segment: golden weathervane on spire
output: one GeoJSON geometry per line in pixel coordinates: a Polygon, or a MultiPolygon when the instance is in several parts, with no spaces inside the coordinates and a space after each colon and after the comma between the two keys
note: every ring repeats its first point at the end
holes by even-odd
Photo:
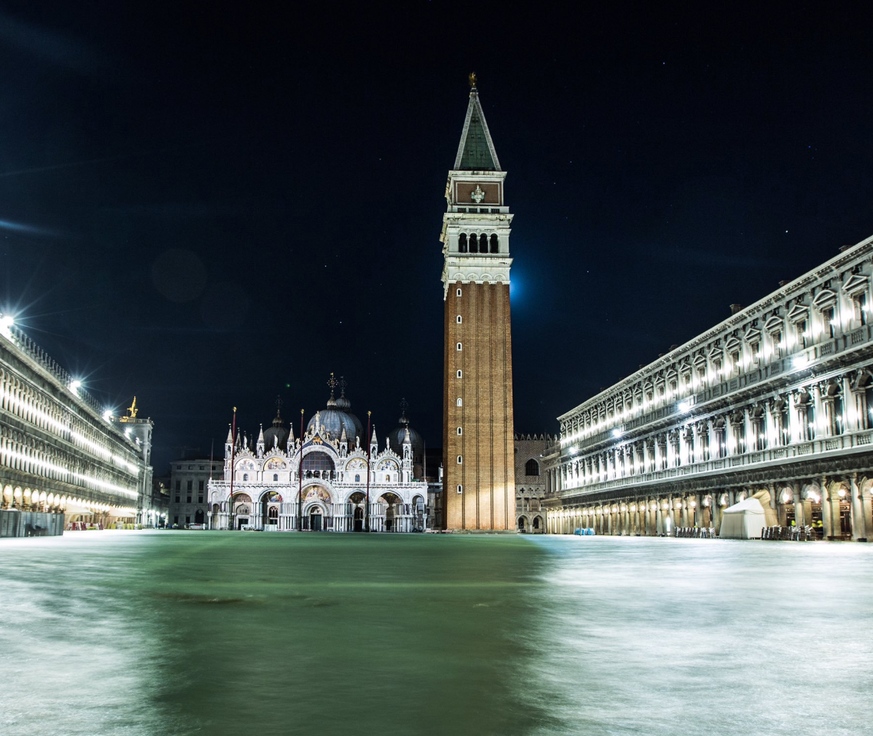
{"type": "Polygon", "coordinates": [[[471,72],[468,76],[469,85],[472,89],[476,89],[477,83],[477,76],[475,72],[471,72]]]}

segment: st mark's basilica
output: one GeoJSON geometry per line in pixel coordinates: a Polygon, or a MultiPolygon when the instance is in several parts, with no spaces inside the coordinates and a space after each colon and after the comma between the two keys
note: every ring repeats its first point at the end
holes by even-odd
{"type": "Polygon", "coordinates": [[[211,529],[226,529],[339,531],[372,531],[405,532],[424,531],[427,525],[428,485],[422,473],[423,440],[409,424],[404,407],[397,427],[390,432],[381,447],[374,427],[368,432],[354,412],[345,391],[345,382],[330,376],[330,395],[325,407],[309,419],[301,436],[295,438],[292,426],[286,427],[279,411],[268,430],[261,428],[256,439],[229,430],[225,446],[224,480],[209,480],[208,491],[211,529]]]}

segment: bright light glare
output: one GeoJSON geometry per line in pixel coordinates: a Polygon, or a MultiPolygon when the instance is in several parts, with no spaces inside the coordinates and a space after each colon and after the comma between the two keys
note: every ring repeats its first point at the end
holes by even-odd
{"type": "Polygon", "coordinates": [[[11,329],[14,324],[14,318],[10,315],[3,315],[0,319],[0,334],[2,334],[8,338],[12,337],[11,329]]]}
{"type": "Polygon", "coordinates": [[[619,438],[623,435],[623,431],[622,430],[618,428],[613,428],[612,433],[613,437],[618,438],[619,438]]]}
{"type": "Polygon", "coordinates": [[[802,368],[808,365],[809,361],[809,357],[804,354],[793,356],[792,361],[792,365],[795,369],[802,368]]]}
{"type": "Polygon", "coordinates": [[[112,420],[112,416],[113,416],[112,410],[108,409],[107,409],[103,412],[102,416],[105,421],[109,422],[112,420]]]}
{"type": "Polygon", "coordinates": [[[677,407],[680,412],[686,413],[690,410],[692,405],[691,402],[686,400],[679,403],[677,407]]]}
{"type": "Polygon", "coordinates": [[[80,380],[74,380],[70,382],[69,387],[70,391],[75,395],[78,396],[78,391],[80,387],[81,389],[82,383],[80,380]]]}

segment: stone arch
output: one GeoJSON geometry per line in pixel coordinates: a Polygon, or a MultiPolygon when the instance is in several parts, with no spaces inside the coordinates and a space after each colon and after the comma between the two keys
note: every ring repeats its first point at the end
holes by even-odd
{"type": "Polygon", "coordinates": [[[817,503],[821,503],[822,493],[822,488],[815,482],[809,482],[804,484],[801,493],[801,498],[804,500],[809,500],[817,503]]]}

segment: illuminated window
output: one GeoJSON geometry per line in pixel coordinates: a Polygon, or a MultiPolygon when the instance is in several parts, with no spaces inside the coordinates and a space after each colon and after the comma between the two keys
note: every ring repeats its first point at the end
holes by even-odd
{"type": "Polygon", "coordinates": [[[795,323],[795,326],[797,342],[803,347],[807,347],[808,334],[807,333],[807,319],[802,319],[795,323]]]}
{"type": "Polygon", "coordinates": [[[830,307],[822,310],[821,313],[823,325],[823,334],[827,337],[834,338],[834,327],[833,323],[834,317],[834,307],[830,307]]]}
{"type": "Polygon", "coordinates": [[[463,492],[463,486],[461,485],[457,485],[457,492],[458,494],[462,494],[463,492]]]}
{"type": "Polygon", "coordinates": [[[303,470],[308,471],[331,472],[335,470],[333,461],[327,453],[319,451],[315,451],[305,456],[303,460],[303,470]]]}
{"type": "Polygon", "coordinates": [[[462,427],[457,427],[457,435],[462,435],[462,427]]]}
{"type": "Polygon", "coordinates": [[[457,370],[456,375],[457,378],[462,378],[462,372],[461,370],[457,370]]]}
{"type": "Polygon", "coordinates": [[[457,464],[461,465],[463,461],[461,455],[458,455],[457,458],[457,464]]]}
{"type": "Polygon", "coordinates": [[[867,325],[867,296],[865,291],[852,296],[853,317],[857,325],[867,325]]]}
{"type": "Polygon", "coordinates": [[[460,315],[459,314],[456,318],[456,322],[457,324],[461,324],[462,322],[462,316],[460,315]]]}
{"type": "Polygon", "coordinates": [[[735,371],[739,370],[740,364],[740,354],[739,349],[730,352],[730,356],[731,368],[735,371]]]}
{"type": "Polygon", "coordinates": [[[457,406],[459,407],[463,406],[462,398],[458,397],[460,398],[457,398],[457,406]]]}
{"type": "Polygon", "coordinates": [[[462,351],[462,343],[460,342],[459,341],[456,345],[456,350],[458,351],[462,351]]]}
{"type": "Polygon", "coordinates": [[[462,290],[461,288],[457,288],[456,291],[456,295],[457,297],[461,297],[462,295],[462,290]]]}

